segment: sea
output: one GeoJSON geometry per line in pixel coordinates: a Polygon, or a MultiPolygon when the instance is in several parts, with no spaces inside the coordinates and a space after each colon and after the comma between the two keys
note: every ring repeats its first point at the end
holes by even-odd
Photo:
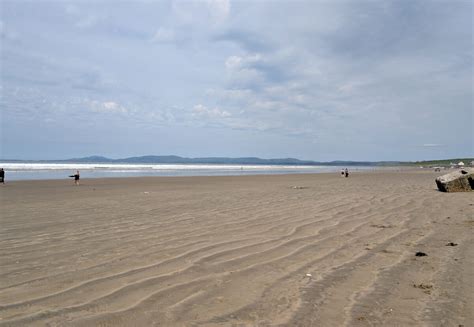
{"type": "Polygon", "coordinates": [[[376,169],[375,167],[363,166],[343,167],[339,166],[283,165],[234,165],[228,164],[224,165],[220,164],[139,164],[117,163],[39,163],[30,162],[26,163],[10,162],[0,162],[0,167],[5,170],[5,181],[22,180],[33,180],[66,179],[78,170],[80,171],[81,179],[94,178],[141,177],[152,176],[229,176],[250,175],[322,173],[338,172],[343,168],[347,168],[351,171],[357,171],[372,170],[376,169]]]}

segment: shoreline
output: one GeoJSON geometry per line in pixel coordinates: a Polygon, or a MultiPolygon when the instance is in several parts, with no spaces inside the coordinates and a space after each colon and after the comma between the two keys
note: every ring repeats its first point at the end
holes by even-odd
{"type": "MultiPolygon", "coordinates": [[[[122,178],[150,178],[173,177],[219,177],[232,176],[236,177],[245,176],[269,176],[292,175],[334,174],[339,173],[341,169],[347,168],[344,166],[336,167],[322,167],[323,171],[306,171],[302,170],[298,171],[270,170],[264,171],[248,170],[222,171],[215,171],[211,173],[199,171],[164,172],[156,171],[146,172],[148,171],[124,171],[116,172],[112,170],[102,170],[84,169],[80,170],[81,174],[81,180],[109,179],[122,178]]],[[[10,171],[6,170],[6,182],[49,180],[67,180],[71,172],[78,169],[71,170],[32,170],[10,171]],[[29,174],[33,178],[18,178],[17,174],[29,174]]],[[[426,168],[399,166],[372,167],[358,166],[352,167],[348,166],[350,173],[363,173],[391,171],[395,171],[399,172],[404,171],[434,171],[430,168],[426,168]]],[[[445,169],[440,172],[451,171],[454,169],[445,169]]]]}

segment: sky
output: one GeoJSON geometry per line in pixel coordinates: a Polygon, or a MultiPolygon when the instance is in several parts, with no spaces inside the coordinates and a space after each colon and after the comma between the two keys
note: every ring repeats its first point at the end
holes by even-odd
{"type": "Polygon", "coordinates": [[[185,1],[46,1],[0,0],[0,116],[1,126],[0,159],[61,159],[97,155],[118,158],[145,155],[177,155],[189,157],[223,156],[228,157],[295,158],[321,161],[342,160],[373,161],[396,160],[421,160],[474,156],[473,81],[473,2],[466,0],[424,0],[242,1],[220,0],[185,1]]]}

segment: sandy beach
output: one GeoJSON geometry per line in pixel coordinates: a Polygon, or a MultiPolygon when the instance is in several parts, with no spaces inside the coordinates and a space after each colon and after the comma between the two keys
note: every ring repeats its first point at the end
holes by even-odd
{"type": "Polygon", "coordinates": [[[375,326],[474,326],[474,251],[473,232],[474,193],[442,193],[437,191],[434,179],[441,174],[428,171],[393,171],[354,173],[348,178],[341,178],[339,174],[310,174],[269,176],[171,177],[105,179],[84,179],[77,188],[70,180],[8,182],[0,187],[1,216],[0,243],[0,326],[375,326]],[[414,256],[421,251],[427,256],[414,256]]]}

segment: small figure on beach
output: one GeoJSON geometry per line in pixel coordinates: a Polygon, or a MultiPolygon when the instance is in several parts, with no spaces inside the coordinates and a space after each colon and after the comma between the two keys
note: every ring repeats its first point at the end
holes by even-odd
{"type": "Polygon", "coordinates": [[[3,168],[0,168],[0,183],[5,184],[5,172],[3,168]]]}
{"type": "Polygon", "coordinates": [[[72,175],[68,176],[74,178],[74,183],[75,185],[79,185],[80,175],[79,171],[78,169],[74,175],[72,175]]]}
{"type": "Polygon", "coordinates": [[[346,167],[344,173],[346,178],[349,177],[349,172],[347,168],[346,167]]]}
{"type": "Polygon", "coordinates": [[[344,177],[345,176],[345,172],[344,169],[341,169],[341,177],[344,177]]]}

